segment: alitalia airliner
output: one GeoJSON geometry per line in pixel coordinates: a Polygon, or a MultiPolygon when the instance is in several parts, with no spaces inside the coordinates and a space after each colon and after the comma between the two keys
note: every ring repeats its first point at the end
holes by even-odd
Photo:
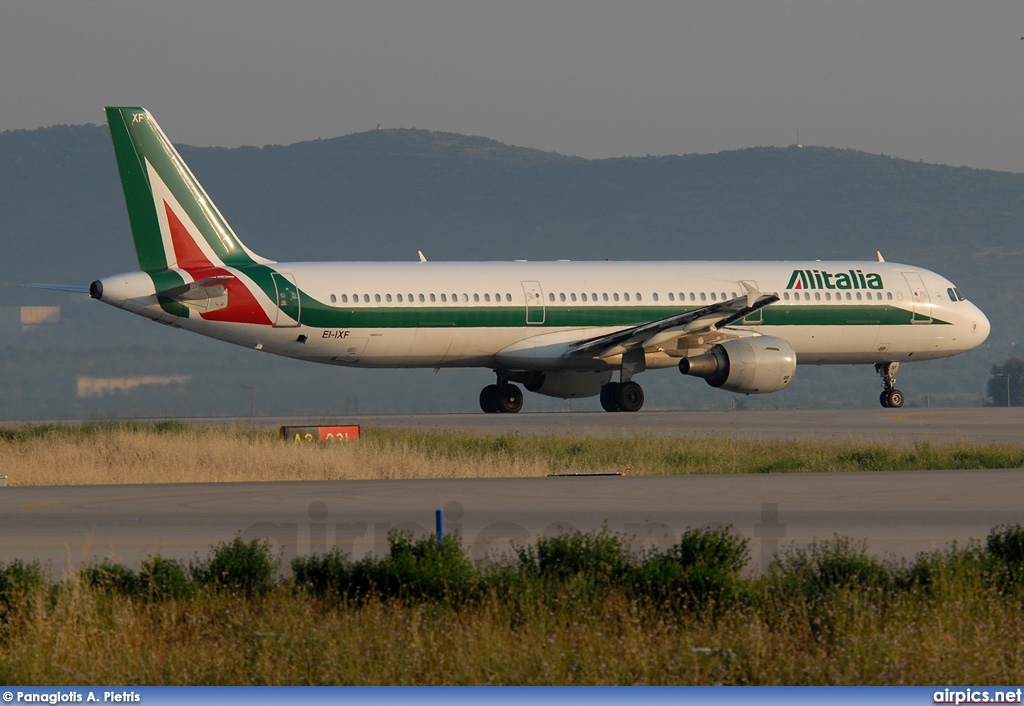
{"type": "Polygon", "coordinates": [[[949,280],[929,270],[882,260],[786,262],[433,262],[422,257],[408,262],[277,262],[257,255],[241,242],[149,112],[142,108],[106,108],[140,271],[100,278],[88,288],[90,297],[158,322],[264,352],[332,365],[380,368],[489,368],[496,378],[479,393],[480,408],[487,413],[515,413],[523,407],[523,389],[558,398],[597,397],[608,412],[634,412],[642,408],[645,394],[635,378],[646,370],[673,367],[723,390],[745,394],[774,392],[789,386],[799,364],[873,364],[882,381],[881,406],[900,407],[905,398],[894,382],[900,363],[949,357],[977,347],[989,335],[990,322],[949,280]]]}

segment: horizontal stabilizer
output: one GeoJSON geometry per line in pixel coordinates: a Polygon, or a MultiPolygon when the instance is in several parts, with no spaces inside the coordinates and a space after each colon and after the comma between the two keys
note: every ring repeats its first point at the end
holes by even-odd
{"type": "Polygon", "coordinates": [[[227,284],[234,278],[230,275],[217,275],[157,292],[158,296],[182,302],[205,300],[222,296],[226,291],[227,284]]]}
{"type": "Polygon", "coordinates": [[[18,285],[23,287],[43,289],[76,293],[81,293],[88,294],[90,290],[89,286],[69,285],[53,284],[31,283],[18,285]]]}

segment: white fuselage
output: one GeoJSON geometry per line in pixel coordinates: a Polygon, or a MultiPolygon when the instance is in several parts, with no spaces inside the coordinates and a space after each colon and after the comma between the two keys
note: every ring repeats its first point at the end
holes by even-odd
{"type": "MultiPolygon", "coordinates": [[[[784,338],[794,347],[799,364],[842,364],[896,362],[947,357],[977,347],[989,334],[989,321],[977,307],[961,298],[950,281],[926,269],[885,262],[683,262],[434,262],[272,263],[278,281],[289,280],[299,294],[287,310],[255,285],[249,287],[270,323],[257,324],[208,319],[200,301],[187,318],[169,314],[158,305],[152,281],[141,272],[102,279],[104,301],[144,316],[211,337],[289,357],[331,364],[367,367],[480,367],[532,370],[563,370],[581,366],[579,360],[561,356],[566,344],[743,295],[746,284],[781,299],[728,328],[738,336],[764,334],[784,338]]],[[[645,351],[648,368],[674,366],[687,349],[661,346],[645,351]]],[[[619,364],[616,358],[585,361],[587,369],[619,364]]],[[[228,269],[243,281],[249,281],[245,271],[228,269]]]]}

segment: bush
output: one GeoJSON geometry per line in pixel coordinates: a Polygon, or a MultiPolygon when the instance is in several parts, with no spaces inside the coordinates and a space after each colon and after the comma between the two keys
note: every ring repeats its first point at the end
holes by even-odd
{"type": "Polygon", "coordinates": [[[440,599],[459,600],[466,598],[472,593],[477,575],[473,564],[463,550],[457,532],[444,535],[440,544],[435,535],[429,535],[417,540],[413,539],[410,532],[392,532],[388,535],[389,555],[385,560],[376,563],[365,560],[356,565],[357,574],[368,573],[365,577],[357,575],[358,583],[377,591],[382,597],[440,599]]]}
{"type": "Polygon", "coordinates": [[[987,537],[985,546],[991,562],[996,582],[1000,587],[1005,589],[1024,590],[1024,527],[1019,523],[1012,525],[1003,525],[993,528],[987,537]]]}
{"type": "Polygon", "coordinates": [[[211,557],[203,561],[196,561],[190,564],[190,573],[197,584],[219,590],[243,594],[249,597],[268,594],[275,586],[274,578],[280,561],[271,557],[271,545],[265,540],[254,539],[247,543],[237,536],[232,542],[215,545],[211,557]]]}
{"type": "Polygon", "coordinates": [[[191,595],[193,587],[186,574],[185,568],[180,561],[164,559],[157,555],[143,562],[139,576],[142,590],[152,599],[158,600],[169,599],[179,599],[191,595]]]}
{"type": "Polygon", "coordinates": [[[866,541],[854,542],[847,538],[836,538],[832,540],[812,543],[806,547],[791,547],[778,555],[769,569],[769,578],[786,592],[800,594],[810,598],[821,597],[838,588],[887,588],[897,581],[898,577],[894,569],[866,552],[866,541]]]}
{"type": "Polygon", "coordinates": [[[384,599],[461,601],[471,596],[479,584],[479,573],[462,548],[457,533],[445,535],[440,543],[433,534],[415,540],[410,532],[393,531],[388,534],[389,555],[381,560],[370,555],[354,563],[336,548],[324,556],[299,557],[292,561],[295,588],[323,598],[343,599],[348,598],[361,599],[371,596],[384,599]]]}
{"type": "Polygon", "coordinates": [[[357,590],[354,584],[354,563],[336,547],[324,555],[299,556],[292,560],[293,586],[296,591],[310,594],[322,598],[332,598],[339,600],[348,597],[358,597],[357,590]]]}
{"type": "Polygon", "coordinates": [[[15,560],[0,569],[0,619],[3,619],[13,606],[18,605],[25,596],[44,585],[44,576],[40,565],[37,561],[26,564],[19,560],[15,560]]]}
{"type": "Polygon", "coordinates": [[[559,580],[564,580],[580,574],[611,579],[623,575],[628,570],[630,558],[621,538],[613,535],[606,528],[596,533],[586,533],[575,531],[551,537],[539,537],[535,547],[516,547],[515,551],[519,561],[519,567],[526,573],[559,580]]]}
{"type": "Polygon", "coordinates": [[[85,568],[81,571],[80,576],[84,583],[92,587],[97,588],[109,594],[115,594],[130,596],[139,593],[141,586],[140,578],[134,571],[120,564],[114,563],[108,559],[99,565],[85,568]]]}
{"type": "Polygon", "coordinates": [[[677,543],[664,552],[653,551],[644,557],[637,570],[636,592],[654,598],[679,597],[690,603],[722,602],[733,598],[740,592],[741,584],[739,574],[748,561],[748,540],[733,533],[731,527],[710,529],[688,529],[677,543]]]}

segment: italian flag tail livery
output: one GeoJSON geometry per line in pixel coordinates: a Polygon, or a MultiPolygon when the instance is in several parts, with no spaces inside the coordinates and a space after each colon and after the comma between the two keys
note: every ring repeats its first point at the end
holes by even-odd
{"type": "Polygon", "coordinates": [[[271,270],[265,266],[273,262],[254,254],[241,242],[149,112],[141,107],[107,107],[106,111],[140,269],[151,278],[161,306],[167,314],[182,317],[199,317],[209,320],[270,325],[276,310],[271,270]]]}

